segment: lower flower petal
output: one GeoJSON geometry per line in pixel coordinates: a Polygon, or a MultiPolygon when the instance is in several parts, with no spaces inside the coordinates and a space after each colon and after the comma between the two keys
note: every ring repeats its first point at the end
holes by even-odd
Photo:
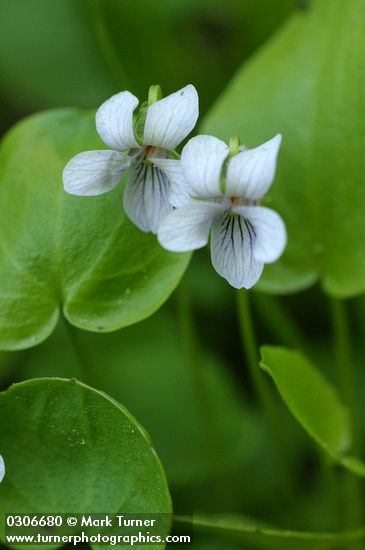
{"type": "Polygon", "coordinates": [[[234,288],[251,288],[258,280],[262,274],[264,263],[257,260],[254,254],[254,235],[251,224],[242,217],[229,211],[226,211],[215,219],[212,227],[211,240],[211,253],[213,265],[218,274],[225,278],[234,288]]]}
{"type": "Polygon", "coordinates": [[[170,187],[169,182],[166,176],[159,168],[155,167],[150,163],[140,161],[132,165],[124,195],[124,208],[126,213],[133,223],[139,227],[142,231],[156,233],[160,223],[172,209],[169,199],[170,187]]]}
{"type": "Polygon", "coordinates": [[[255,206],[239,206],[234,208],[234,211],[238,213],[249,221],[253,229],[255,237],[254,242],[254,255],[257,261],[268,263],[274,262],[280,257],[284,250],[287,242],[287,237],[285,225],[281,217],[274,211],[265,207],[255,206]]]}
{"type": "Polygon", "coordinates": [[[63,174],[63,182],[65,191],[73,195],[88,196],[92,196],[101,194],[111,190],[118,184],[122,175],[129,167],[131,160],[127,155],[117,151],[102,150],[100,151],[94,151],[84,152],[77,155],[70,160],[64,169],[63,174]]]}
{"type": "Polygon", "coordinates": [[[158,239],[160,243],[165,249],[175,252],[181,252],[194,250],[204,246],[208,243],[209,233],[214,218],[226,207],[218,202],[214,203],[201,201],[194,201],[194,203],[184,206],[175,210],[164,219],[159,228],[158,235],[158,239]]]}

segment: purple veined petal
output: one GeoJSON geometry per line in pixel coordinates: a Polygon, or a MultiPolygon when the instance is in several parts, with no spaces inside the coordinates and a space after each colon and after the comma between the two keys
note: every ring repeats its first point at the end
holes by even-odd
{"type": "Polygon", "coordinates": [[[192,130],[196,123],[199,111],[199,104],[197,91],[193,85],[188,85],[180,90],[162,99],[157,101],[148,107],[145,125],[143,142],[146,146],[151,145],[171,150],[175,149],[192,130]]]}
{"type": "Polygon", "coordinates": [[[143,231],[156,233],[160,223],[173,209],[169,201],[170,185],[167,176],[158,168],[154,166],[149,162],[144,162],[141,158],[140,161],[134,162],[131,166],[127,184],[125,189],[123,202],[125,211],[131,221],[143,231]]]}
{"type": "Polygon", "coordinates": [[[149,160],[156,166],[162,170],[167,177],[170,183],[170,190],[169,201],[171,205],[177,208],[195,201],[191,197],[191,191],[185,178],[182,170],[181,161],[172,159],[150,157],[149,160]]]}
{"type": "Polygon", "coordinates": [[[281,135],[279,134],[274,138],[258,147],[251,149],[246,149],[238,153],[229,161],[227,171],[227,180],[225,194],[232,197],[241,197],[252,200],[258,200],[264,196],[270,187],[275,175],[277,157],[281,142],[281,135]]]}
{"type": "Polygon", "coordinates": [[[205,246],[208,242],[210,229],[214,219],[225,207],[224,203],[218,202],[193,201],[195,202],[181,207],[170,213],[162,222],[158,231],[158,239],[161,245],[166,249],[173,252],[182,252],[194,250],[205,246]]]}
{"type": "Polygon", "coordinates": [[[63,170],[63,182],[65,191],[70,194],[84,196],[90,196],[102,194],[111,190],[119,183],[122,175],[129,167],[131,160],[129,156],[117,151],[101,150],[103,151],[92,151],[80,153],[71,159],[63,170]]]}
{"type": "Polygon", "coordinates": [[[204,198],[221,196],[221,180],[223,164],[229,153],[229,147],[222,141],[212,136],[200,135],[193,138],[187,143],[182,152],[181,159],[182,166],[185,178],[192,191],[193,195],[204,198]]]}
{"type": "Polygon", "coordinates": [[[134,95],[127,91],[123,91],[113,96],[101,105],[96,114],[96,125],[97,131],[105,144],[112,148],[120,151],[125,149],[140,148],[136,140],[133,129],[133,113],[139,103],[138,99],[134,95]]]}
{"type": "Polygon", "coordinates": [[[233,210],[243,216],[251,225],[255,233],[253,253],[257,261],[268,263],[275,262],[282,254],[287,243],[287,237],[285,225],[281,217],[273,210],[259,206],[236,206],[233,210]]]}
{"type": "Polygon", "coordinates": [[[3,457],[0,454],[0,484],[4,478],[5,474],[5,465],[3,457]]]}
{"type": "Polygon", "coordinates": [[[249,289],[257,282],[263,271],[264,263],[257,260],[254,254],[254,241],[255,237],[253,228],[244,218],[227,210],[215,219],[212,227],[211,238],[211,254],[213,266],[219,275],[223,277],[234,287],[239,289],[244,288],[249,289]]]}

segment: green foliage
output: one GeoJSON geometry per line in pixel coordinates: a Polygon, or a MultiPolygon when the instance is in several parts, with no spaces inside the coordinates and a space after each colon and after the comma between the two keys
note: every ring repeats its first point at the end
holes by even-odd
{"type": "MultiPolygon", "coordinates": [[[[0,395],[0,419],[8,419],[0,424],[1,451],[6,465],[6,475],[0,487],[0,513],[28,512],[37,513],[66,513],[71,511],[77,513],[171,513],[171,502],[164,472],[147,434],[127,410],[105,394],[74,380],[45,379],[37,379],[14,385],[0,395]],[[21,453],[18,447],[21,441],[21,453]]],[[[157,545],[151,548],[163,548],[157,545]]]]}
{"type": "Polygon", "coordinates": [[[83,150],[105,148],[97,136],[94,125],[94,114],[71,110],[59,110],[36,115],[16,126],[4,139],[0,152],[0,202],[2,210],[0,221],[0,349],[17,349],[32,346],[46,338],[54,328],[61,308],[71,323],[87,330],[98,331],[111,331],[141,320],[155,311],[175,288],[189,261],[189,254],[171,254],[163,250],[152,235],[141,232],[126,218],[122,209],[122,184],[106,195],[95,197],[73,197],[64,192],[61,178],[63,167],[73,155],[83,150]]]}
{"type": "Polygon", "coordinates": [[[296,14],[238,74],[206,119],[201,129],[204,133],[214,133],[226,139],[236,132],[249,147],[258,144],[280,131],[283,135],[283,144],[279,160],[277,180],[270,195],[270,204],[280,212],[288,227],[288,248],[281,261],[267,268],[259,287],[268,292],[289,292],[308,286],[320,278],[327,293],[340,297],[353,296],[365,291],[365,240],[363,236],[365,213],[365,159],[363,152],[365,145],[365,105],[363,99],[365,84],[365,42],[362,37],[365,20],[365,3],[361,0],[321,0],[310,4],[305,11],[296,14]]]}

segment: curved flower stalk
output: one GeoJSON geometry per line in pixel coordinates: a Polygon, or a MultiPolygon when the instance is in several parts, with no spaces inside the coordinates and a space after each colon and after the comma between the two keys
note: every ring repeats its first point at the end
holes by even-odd
{"type": "Polygon", "coordinates": [[[276,261],[283,252],[287,241],[285,226],[280,216],[272,210],[258,205],[259,201],[269,189],[274,178],[277,156],[281,141],[280,134],[255,149],[240,148],[237,140],[231,140],[231,148],[215,137],[202,135],[191,139],[182,151],[181,161],[167,160],[159,161],[172,182],[171,202],[178,208],[164,219],[159,227],[158,238],[161,245],[168,250],[176,252],[188,251],[200,248],[206,245],[211,234],[211,255],[214,269],[235,288],[250,288],[257,282],[262,273],[264,264],[276,261]]]}
{"type": "Polygon", "coordinates": [[[0,454],[0,483],[1,483],[5,475],[5,464],[2,456],[0,454]]]}
{"type": "Polygon", "coordinates": [[[129,168],[129,175],[123,198],[125,213],[143,231],[156,233],[161,220],[173,209],[169,201],[170,184],[167,174],[154,160],[170,158],[170,154],[195,126],[198,116],[198,96],[194,86],[189,85],[163,99],[159,99],[160,89],[157,85],[150,88],[149,100],[141,106],[138,116],[134,118],[134,112],[139,102],[135,96],[127,91],[120,92],[103,103],[96,113],[96,128],[101,138],[112,150],[90,151],[81,153],[72,158],[66,166],[63,173],[64,188],[68,193],[76,195],[98,195],[111,190],[118,184],[123,173],[129,168]]]}

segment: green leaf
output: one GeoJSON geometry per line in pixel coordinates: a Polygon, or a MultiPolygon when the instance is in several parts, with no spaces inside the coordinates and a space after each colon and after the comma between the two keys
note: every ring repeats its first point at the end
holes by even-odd
{"type": "Polygon", "coordinates": [[[35,115],[16,126],[5,138],[0,149],[0,316],[0,349],[18,349],[35,345],[47,337],[53,330],[61,308],[70,323],[86,330],[97,331],[111,331],[139,321],[153,313],[167,298],[177,285],[189,261],[190,254],[169,254],[161,248],[153,235],[141,232],[126,217],[122,209],[123,184],[118,186],[112,191],[97,197],[78,197],[67,195],[63,190],[61,176],[64,165],[74,155],[83,150],[104,148],[95,131],[94,114],[75,110],[57,110],[35,115]]]}
{"type": "Polygon", "coordinates": [[[268,205],[279,211],[287,225],[289,242],[283,258],[275,265],[267,267],[259,288],[269,292],[289,292],[308,286],[319,278],[328,293],[341,297],[353,296],[365,291],[365,242],[363,235],[365,212],[365,157],[363,153],[365,146],[365,105],[362,91],[365,87],[365,42],[362,35],[365,22],[365,3],[361,0],[323,0],[309,3],[308,9],[295,15],[236,76],[202,126],[203,132],[216,134],[225,139],[232,135],[239,134],[243,143],[254,147],[280,131],[283,135],[283,143],[278,165],[277,180],[270,193],[268,205]]]}
{"type": "Polygon", "coordinates": [[[261,348],[262,359],[260,365],[273,379],[281,396],[293,415],[308,433],[334,460],[354,473],[361,476],[365,477],[365,464],[355,457],[345,456],[351,446],[351,431],[348,414],[335,389],[311,363],[306,357],[299,352],[280,347],[265,346],[261,348]]]}
{"type": "MultiPolygon", "coordinates": [[[[363,540],[365,537],[365,527],[356,530],[344,532],[323,533],[319,532],[305,532],[289,530],[281,530],[263,526],[262,523],[248,519],[236,517],[221,517],[195,516],[193,522],[195,532],[210,533],[224,540],[233,541],[238,543],[245,544],[244,548],[276,550],[313,550],[342,549],[344,544],[348,542],[363,540]]],[[[192,521],[187,518],[177,516],[176,521],[180,525],[188,525],[192,521]]]]}
{"type": "MultiPolygon", "coordinates": [[[[105,394],[74,380],[44,378],[28,381],[14,385],[0,395],[0,450],[6,465],[5,479],[0,486],[0,514],[15,512],[44,513],[160,513],[171,514],[171,502],[164,472],[146,432],[125,408],[105,394]]],[[[164,548],[156,545],[151,548],[164,548]]]]}

